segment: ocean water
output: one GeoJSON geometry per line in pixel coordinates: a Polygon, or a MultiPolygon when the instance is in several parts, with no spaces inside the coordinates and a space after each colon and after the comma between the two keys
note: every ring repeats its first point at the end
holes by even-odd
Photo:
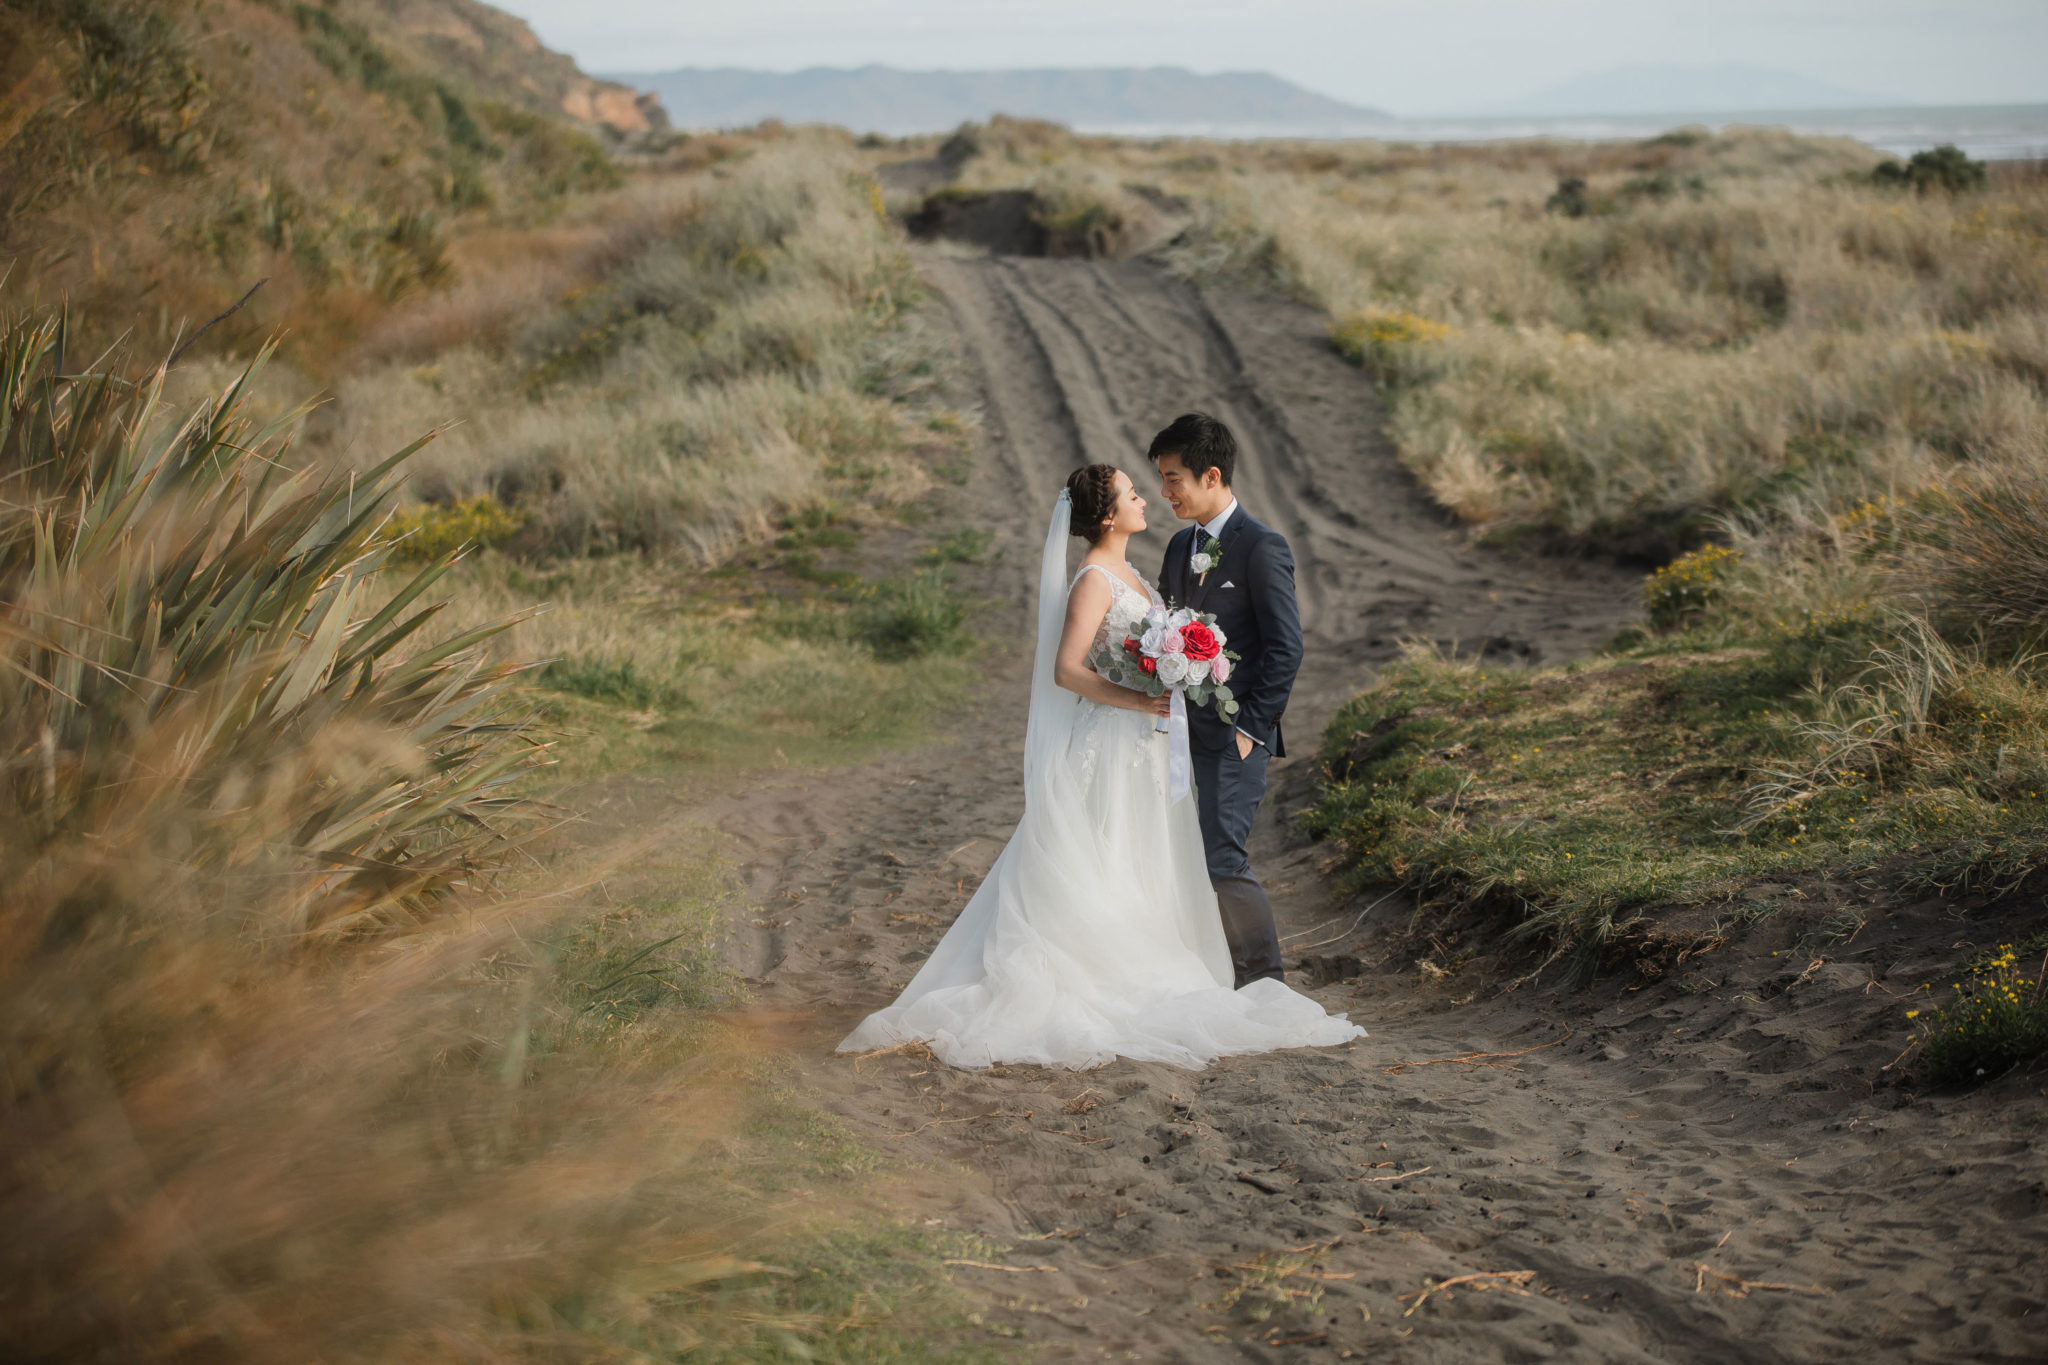
{"type": "Polygon", "coordinates": [[[1215,125],[1204,127],[1087,127],[1078,130],[1136,136],[1195,136],[1229,138],[1352,138],[1421,143],[1485,142],[1522,139],[1596,141],[1650,138],[1682,126],[1703,126],[1716,130],[1741,126],[1782,127],[1799,133],[1850,137],[1898,157],[1944,144],[1954,144],[1977,159],[2048,159],[2048,104],[1828,110],[1764,110],[1706,114],[1547,116],[1491,118],[1423,118],[1386,121],[1343,128],[1215,125]]]}

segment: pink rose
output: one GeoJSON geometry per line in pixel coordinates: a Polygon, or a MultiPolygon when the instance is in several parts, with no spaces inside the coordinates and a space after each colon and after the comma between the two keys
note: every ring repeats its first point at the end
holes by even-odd
{"type": "Polygon", "coordinates": [[[1231,674],[1229,656],[1220,653],[1210,662],[1210,680],[1214,683],[1221,684],[1227,682],[1231,674]]]}

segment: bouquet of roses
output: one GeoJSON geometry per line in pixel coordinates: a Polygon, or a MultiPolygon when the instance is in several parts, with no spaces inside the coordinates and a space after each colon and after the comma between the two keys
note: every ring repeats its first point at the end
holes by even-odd
{"type": "Polygon", "coordinates": [[[1236,654],[1226,650],[1226,637],[1216,626],[1214,616],[1182,608],[1155,607],[1134,623],[1121,641],[1112,638],[1096,646],[1089,659],[1090,666],[1109,681],[1157,696],[1174,689],[1183,692],[1190,704],[1213,704],[1224,719],[1234,717],[1239,707],[1228,684],[1236,654]]]}

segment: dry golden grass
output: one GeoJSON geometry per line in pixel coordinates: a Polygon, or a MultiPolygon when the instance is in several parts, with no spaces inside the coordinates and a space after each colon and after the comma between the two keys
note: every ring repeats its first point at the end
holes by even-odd
{"type": "Polygon", "coordinates": [[[328,443],[367,451],[458,414],[463,418],[419,462],[420,491],[436,500],[489,493],[524,510],[545,549],[572,554],[627,549],[679,552],[705,565],[771,533],[780,517],[834,498],[890,507],[916,497],[928,485],[922,464],[904,454],[917,432],[896,400],[937,358],[918,352],[907,314],[917,295],[907,262],[874,209],[871,186],[840,140],[824,136],[771,144],[718,172],[651,183],[603,212],[612,226],[558,235],[552,267],[498,271],[486,265],[452,293],[415,305],[366,342],[367,366],[338,385],[328,443]]]}

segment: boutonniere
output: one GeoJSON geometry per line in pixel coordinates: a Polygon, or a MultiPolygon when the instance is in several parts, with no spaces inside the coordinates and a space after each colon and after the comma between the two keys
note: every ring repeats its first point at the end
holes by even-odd
{"type": "Polygon", "coordinates": [[[1220,540],[1211,534],[1201,539],[1198,547],[1191,560],[1191,566],[1198,574],[1198,585],[1205,582],[1207,573],[1219,562],[1222,548],[1220,540]]]}

